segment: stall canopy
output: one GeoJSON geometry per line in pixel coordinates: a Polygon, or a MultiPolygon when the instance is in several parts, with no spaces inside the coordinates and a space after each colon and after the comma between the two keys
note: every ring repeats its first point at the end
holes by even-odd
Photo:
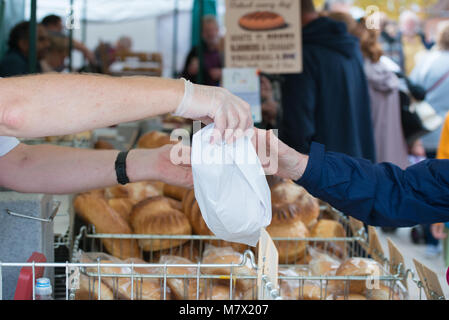
{"type": "MultiPolygon", "coordinates": [[[[85,19],[89,22],[100,23],[107,23],[131,21],[161,15],[173,11],[176,6],[181,10],[191,10],[193,5],[193,0],[125,0],[73,0],[73,6],[75,18],[85,19]]],[[[38,20],[51,13],[62,16],[68,16],[70,12],[70,0],[38,0],[37,15],[38,20]]],[[[26,0],[26,10],[29,10],[30,6],[29,4],[31,0],[26,0]]],[[[27,17],[30,11],[27,11],[27,17]]]]}

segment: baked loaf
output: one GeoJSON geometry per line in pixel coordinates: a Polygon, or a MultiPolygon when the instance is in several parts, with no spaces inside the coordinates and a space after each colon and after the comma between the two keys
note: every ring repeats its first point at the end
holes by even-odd
{"type": "MultiPolygon", "coordinates": [[[[185,215],[180,211],[174,208],[168,198],[161,196],[146,199],[140,202],[133,207],[130,217],[130,222],[135,234],[174,235],[187,235],[191,234],[191,227],[189,222],[185,215]]],[[[158,251],[178,246],[188,241],[188,239],[169,239],[165,240],[157,239],[139,239],[139,246],[145,251],[158,251]]]]}
{"type": "Polygon", "coordinates": [[[164,184],[163,191],[164,196],[168,197],[181,201],[183,200],[185,194],[189,189],[177,186],[166,184],[164,184]]]}
{"type": "MultiPolygon", "coordinates": [[[[197,235],[214,236],[212,232],[208,227],[202,216],[202,214],[198,204],[195,198],[194,191],[192,188],[185,193],[183,198],[182,205],[183,211],[189,220],[193,230],[193,233],[197,235]]],[[[245,245],[238,243],[233,242],[229,242],[222,240],[213,240],[208,243],[214,246],[220,247],[231,246],[235,250],[242,253],[249,247],[245,245]]]]}
{"type": "MultiPolygon", "coordinates": [[[[318,238],[342,238],[346,237],[346,233],[342,224],[337,221],[333,220],[325,219],[320,219],[313,227],[311,230],[311,237],[318,238]]],[[[344,258],[346,254],[346,245],[344,241],[338,241],[336,242],[332,241],[330,242],[318,242],[318,246],[322,248],[326,248],[326,250],[339,257],[344,258]]]]}
{"type": "Polygon", "coordinates": [[[139,182],[129,183],[125,185],[116,185],[111,187],[105,188],[104,192],[106,199],[117,198],[126,198],[135,204],[147,198],[162,195],[163,184],[162,182],[146,181],[139,182]]]}
{"type": "MultiPolygon", "coordinates": [[[[284,300],[298,300],[300,296],[300,281],[296,280],[288,280],[282,279],[284,280],[280,280],[280,294],[284,300]]],[[[292,266],[287,268],[283,267],[284,268],[279,268],[278,272],[279,276],[293,277],[304,276],[310,276],[310,273],[307,267],[294,267],[292,266]]]]}
{"type": "Polygon", "coordinates": [[[152,131],[145,134],[140,137],[137,143],[137,147],[140,148],[149,148],[147,149],[157,148],[161,147],[167,144],[175,144],[179,142],[175,141],[171,141],[169,135],[165,133],[157,131],[152,131]]]}
{"type": "Polygon", "coordinates": [[[104,140],[99,140],[95,143],[94,148],[94,149],[107,150],[115,149],[113,145],[110,143],[104,140]]]}
{"type": "MultiPolygon", "coordinates": [[[[336,276],[381,276],[385,274],[385,273],[381,265],[376,261],[372,259],[366,258],[349,258],[340,265],[336,272],[336,276]]],[[[344,292],[346,284],[346,282],[350,293],[355,293],[364,294],[368,288],[367,287],[367,280],[347,280],[349,281],[338,281],[338,286],[341,291],[344,292]]],[[[373,280],[369,283],[374,286],[376,280],[373,280]]]]}
{"type": "MultiPolygon", "coordinates": [[[[197,287],[198,283],[195,277],[191,278],[175,278],[167,278],[167,283],[171,290],[175,299],[180,300],[197,300],[197,287]]],[[[197,276],[197,267],[167,267],[166,271],[167,275],[178,275],[182,276],[184,275],[197,276]]],[[[159,263],[164,264],[193,264],[193,262],[187,259],[181,257],[175,256],[161,256],[159,263]]],[[[201,289],[203,284],[200,280],[199,287],[198,297],[202,290],[201,289]]]]}
{"type": "MultiPolygon", "coordinates": [[[[300,238],[309,237],[309,232],[302,220],[300,216],[293,213],[285,214],[279,211],[273,212],[271,224],[266,229],[272,238],[281,237],[300,238]]],[[[273,240],[278,250],[279,256],[279,263],[284,264],[291,264],[303,258],[305,254],[307,245],[307,241],[297,240],[299,241],[279,240],[273,240]]]]}
{"type": "Polygon", "coordinates": [[[133,202],[130,199],[126,198],[114,198],[107,200],[109,206],[117,212],[125,221],[129,222],[129,216],[131,212],[133,206],[133,202]]]}
{"type": "MultiPolygon", "coordinates": [[[[214,285],[209,285],[204,287],[202,292],[201,292],[199,300],[230,300],[230,289],[229,285],[217,284],[212,284],[214,285]]],[[[242,296],[241,291],[240,293],[237,289],[233,294],[233,300],[240,300],[242,296]]]]}
{"type": "Polygon", "coordinates": [[[75,296],[75,300],[114,300],[113,294],[110,288],[102,282],[100,284],[101,287],[100,292],[100,298],[98,298],[98,280],[94,277],[89,277],[83,274],[80,274],[79,283],[79,287],[76,291],[75,296]]]}
{"type": "Polygon", "coordinates": [[[256,12],[252,12],[245,15],[239,19],[239,25],[244,29],[257,31],[264,30],[271,30],[279,28],[285,26],[285,21],[283,17],[276,13],[267,11],[258,11],[256,12]]]}
{"type": "MultiPolygon", "coordinates": [[[[202,264],[233,264],[238,265],[243,262],[243,255],[236,251],[231,247],[220,247],[208,246],[203,253],[202,264]]],[[[237,267],[238,266],[232,268],[232,275],[234,276],[241,277],[256,276],[256,272],[252,269],[249,260],[245,265],[237,267]]],[[[231,267],[202,267],[202,273],[206,274],[223,275],[231,275],[231,267]]],[[[257,284],[251,279],[237,279],[236,286],[244,292],[250,289],[257,284]]],[[[228,278],[225,283],[229,283],[228,278]]]]}
{"type": "MultiPolygon", "coordinates": [[[[120,234],[131,234],[132,230],[130,226],[124,218],[108,205],[107,200],[97,192],[90,193],[88,192],[77,195],[74,200],[74,209],[80,217],[88,223],[94,225],[97,233],[120,234]]],[[[105,249],[114,256],[123,259],[131,257],[139,257],[140,253],[137,242],[131,239],[102,239],[105,249]]]]}
{"type": "Polygon", "coordinates": [[[285,180],[280,183],[278,183],[271,187],[272,212],[274,216],[284,217],[287,219],[290,217],[296,217],[302,221],[307,228],[311,228],[317,221],[320,212],[319,209],[318,200],[312,196],[302,187],[289,180],[285,180]]]}
{"type": "Polygon", "coordinates": [[[346,296],[343,295],[335,296],[334,300],[367,300],[365,296],[363,295],[357,294],[353,294],[351,293],[346,296]]]}

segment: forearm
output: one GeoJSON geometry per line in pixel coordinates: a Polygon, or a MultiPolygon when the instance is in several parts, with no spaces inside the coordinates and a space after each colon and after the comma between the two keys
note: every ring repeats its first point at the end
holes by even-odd
{"type": "MultiPolygon", "coordinates": [[[[30,146],[22,144],[0,159],[1,176],[0,181],[2,186],[19,192],[32,193],[67,194],[101,188],[117,184],[115,165],[118,150],[97,150],[79,149],[46,145],[30,146]]],[[[149,150],[131,150],[127,159],[127,171],[130,181],[151,180],[155,177],[151,170],[151,156],[147,157],[148,161],[147,165],[142,165],[141,153],[150,152],[149,150]]]]}
{"type": "Polygon", "coordinates": [[[370,225],[379,226],[411,226],[416,224],[449,221],[449,160],[424,162],[411,167],[404,171],[391,164],[373,164],[369,161],[361,159],[355,159],[342,154],[325,152],[322,146],[315,144],[312,148],[307,167],[303,175],[297,182],[304,187],[314,196],[332,205],[337,209],[370,225]]]}
{"type": "Polygon", "coordinates": [[[182,99],[184,92],[184,81],[149,77],[112,77],[101,75],[74,75],[48,74],[42,75],[21,77],[4,79],[0,80],[0,135],[4,135],[20,137],[40,137],[76,133],[88,130],[110,126],[123,122],[128,122],[175,111],[182,99]]]}

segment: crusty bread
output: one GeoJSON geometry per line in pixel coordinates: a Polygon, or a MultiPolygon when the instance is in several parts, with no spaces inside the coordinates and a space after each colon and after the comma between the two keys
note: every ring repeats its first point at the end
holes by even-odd
{"type": "MultiPolygon", "coordinates": [[[[376,261],[372,259],[366,258],[349,258],[343,262],[337,270],[336,273],[337,276],[381,276],[385,274],[385,273],[381,265],[376,261]]],[[[362,294],[368,289],[366,280],[347,280],[347,285],[350,293],[357,293],[362,294]]],[[[343,292],[345,291],[346,281],[338,281],[338,285],[339,289],[343,292]]],[[[372,280],[368,282],[371,286],[376,280],[372,280]]]]}
{"type": "MultiPolygon", "coordinates": [[[[132,230],[129,224],[113,209],[109,206],[105,198],[96,193],[90,193],[88,192],[77,195],[74,200],[74,209],[80,217],[88,223],[94,225],[97,233],[118,234],[131,234],[132,230]]],[[[131,257],[139,257],[140,253],[137,242],[131,239],[106,239],[102,239],[105,249],[114,256],[123,259],[131,257]]]]}
{"type": "Polygon", "coordinates": [[[199,248],[200,244],[199,241],[193,240],[189,240],[189,241],[177,247],[174,247],[156,252],[152,252],[152,255],[150,255],[150,262],[157,263],[162,255],[167,255],[180,256],[196,263],[200,261],[200,253],[199,248]]]}
{"type": "Polygon", "coordinates": [[[140,137],[137,143],[137,147],[140,148],[149,148],[147,149],[157,148],[161,147],[167,144],[175,144],[178,142],[176,141],[171,141],[169,135],[165,133],[157,131],[152,131],[145,134],[140,137]]]}
{"type": "MultiPolygon", "coordinates": [[[[309,232],[302,220],[301,217],[293,212],[287,213],[278,211],[273,213],[271,224],[266,229],[272,238],[279,237],[300,238],[309,237],[309,232]]],[[[278,250],[279,256],[279,263],[284,264],[291,264],[303,258],[305,254],[307,245],[307,241],[300,240],[296,241],[286,240],[273,240],[278,250]]]]}
{"type": "MultiPolygon", "coordinates": [[[[293,280],[287,279],[281,279],[280,282],[280,294],[284,300],[298,300],[300,296],[300,290],[301,281],[294,279],[293,280]]],[[[291,266],[287,268],[283,267],[279,268],[279,276],[290,277],[306,276],[310,276],[310,273],[307,267],[302,266],[300,267],[291,266]]]]}
{"type": "Polygon", "coordinates": [[[367,300],[365,296],[360,294],[355,294],[351,293],[346,296],[342,295],[339,295],[335,297],[335,300],[367,300]]]}
{"type": "MultiPolygon", "coordinates": [[[[172,292],[175,299],[180,300],[197,300],[197,293],[198,291],[198,298],[200,293],[203,285],[203,280],[198,284],[196,278],[178,278],[167,278],[167,282],[172,292]],[[199,291],[196,290],[199,285],[199,291]]],[[[191,275],[196,276],[198,271],[196,267],[167,267],[166,271],[168,275],[191,275]]],[[[181,257],[175,256],[161,256],[159,263],[164,264],[193,264],[193,262],[187,259],[181,257]]]]}
{"type": "Polygon", "coordinates": [[[168,197],[181,201],[183,200],[184,196],[189,190],[188,188],[181,187],[173,185],[165,184],[164,183],[163,192],[164,196],[168,197]]]}
{"type": "Polygon", "coordinates": [[[97,141],[94,146],[94,149],[106,150],[115,149],[113,145],[110,143],[104,140],[101,140],[101,139],[97,141]]]}
{"type": "Polygon", "coordinates": [[[110,300],[114,300],[113,294],[111,290],[107,285],[102,282],[100,284],[100,298],[98,299],[98,279],[95,277],[89,277],[83,274],[80,274],[79,283],[79,287],[75,293],[75,300],[110,300]]]}
{"type": "MultiPolygon", "coordinates": [[[[320,238],[342,238],[346,237],[346,233],[344,228],[342,224],[337,221],[333,220],[325,219],[321,219],[311,228],[311,237],[320,238]]],[[[341,258],[346,258],[346,242],[342,241],[327,241],[325,242],[317,242],[317,246],[321,248],[325,248],[329,252],[341,258]]]]}
{"type": "MultiPolygon", "coordinates": [[[[203,253],[202,264],[233,264],[238,265],[243,262],[243,255],[236,251],[231,247],[222,247],[208,246],[203,253]]],[[[233,276],[241,277],[256,276],[256,272],[251,267],[249,260],[245,265],[240,267],[233,267],[232,272],[233,276]]],[[[204,267],[202,272],[205,274],[226,275],[231,275],[231,267],[204,267]]],[[[237,286],[244,292],[252,288],[256,283],[251,279],[238,279],[236,282],[237,286]]]]}
{"type": "MultiPolygon", "coordinates": [[[[140,202],[133,207],[130,217],[130,222],[135,234],[168,235],[187,235],[191,234],[191,226],[186,216],[180,211],[172,207],[168,198],[161,196],[146,199],[140,202]]],[[[188,239],[163,240],[157,239],[140,239],[139,244],[144,251],[158,251],[178,246],[188,241],[188,239]]]]}
{"type": "Polygon", "coordinates": [[[109,206],[117,212],[125,221],[129,222],[129,216],[131,212],[133,205],[132,201],[127,198],[113,198],[108,200],[107,201],[109,206]]]}
{"type": "Polygon", "coordinates": [[[294,216],[299,218],[305,225],[308,228],[312,227],[317,221],[319,214],[319,209],[318,200],[312,196],[302,187],[289,180],[285,180],[276,184],[271,187],[272,212],[274,217],[275,215],[287,217],[294,216]]]}
{"type": "Polygon", "coordinates": [[[147,198],[162,195],[162,189],[163,187],[160,182],[141,181],[139,182],[129,183],[125,185],[116,185],[111,187],[105,188],[104,194],[107,199],[116,198],[126,198],[130,200],[134,204],[135,204],[147,198]]]}
{"type": "MultiPolygon", "coordinates": [[[[199,301],[200,300],[230,300],[230,287],[229,285],[221,284],[211,284],[212,285],[208,285],[204,287],[200,295],[199,301]]],[[[235,290],[233,294],[233,300],[240,300],[242,295],[240,291],[239,290],[235,290]]]]}

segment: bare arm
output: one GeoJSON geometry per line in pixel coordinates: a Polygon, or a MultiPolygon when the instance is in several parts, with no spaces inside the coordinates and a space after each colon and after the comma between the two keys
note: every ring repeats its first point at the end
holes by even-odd
{"type": "MultiPolygon", "coordinates": [[[[0,159],[0,185],[19,192],[31,193],[36,192],[40,193],[63,194],[73,193],[110,186],[117,184],[115,169],[115,161],[119,150],[97,150],[79,149],[47,145],[32,146],[21,144],[0,159]]],[[[127,158],[127,173],[131,182],[146,180],[160,180],[172,184],[184,186],[192,186],[191,168],[174,165],[169,159],[172,145],[157,149],[139,149],[131,150],[127,158]]]]}
{"type": "Polygon", "coordinates": [[[149,77],[113,77],[101,75],[53,74],[0,79],[0,135],[23,137],[40,137],[76,133],[97,128],[105,127],[123,122],[133,121],[161,114],[174,112],[182,100],[184,92],[184,81],[149,77]]]}

